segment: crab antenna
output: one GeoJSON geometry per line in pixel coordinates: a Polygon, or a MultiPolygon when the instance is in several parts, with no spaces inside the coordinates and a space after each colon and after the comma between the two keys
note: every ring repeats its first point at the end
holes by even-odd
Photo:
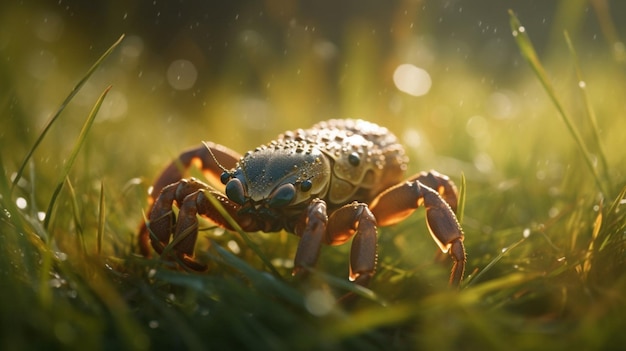
{"type": "Polygon", "coordinates": [[[202,141],[202,142],[205,146],[209,152],[211,156],[220,169],[224,172],[229,172],[229,170],[227,169],[218,161],[211,148],[206,141],[202,141]]]}

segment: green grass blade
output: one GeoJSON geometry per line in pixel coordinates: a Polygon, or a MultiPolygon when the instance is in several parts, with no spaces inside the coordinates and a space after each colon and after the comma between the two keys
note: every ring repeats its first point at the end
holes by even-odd
{"type": "MultiPolygon", "coordinates": [[[[54,207],[57,198],[60,192],[72,166],[83,144],[103,101],[111,87],[109,85],[100,96],[84,124],[80,134],[72,151],[69,158],[57,183],[46,212],[43,226],[45,231],[49,232],[45,239],[48,244],[52,241],[52,235],[48,230],[54,207]]],[[[42,287],[46,286],[46,282],[49,278],[50,272],[52,268],[52,260],[53,253],[49,248],[42,253],[42,266],[40,274],[40,283],[42,287]]],[[[43,287],[40,291],[40,298],[44,306],[48,306],[51,302],[51,290],[43,287]]]]}
{"type": "Polygon", "coordinates": [[[592,173],[599,191],[609,194],[594,164],[592,157],[587,148],[580,134],[573,124],[571,118],[566,112],[562,104],[557,96],[556,91],[552,85],[528,35],[527,34],[525,28],[520,22],[512,10],[509,10],[511,30],[522,55],[527,61],[542,85],[566,126],[570,134],[574,139],[583,156],[587,166],[592,173]]]}
{"type": "Polygon", "coordinates": [[[59,180],[48,205],[44,222],[44,228],[48,229],[48,226],[56,200],[63,186],[64,181],[68,174],[82,146],[100,108],[105,98],[111,87],[111,85],[105,89],[96,102],[86,121],[85,122],[74,147],[65,165],[59,180]]]}
{"type": "Polygon", "coordinates": [[[303,302],[300,293],[295,289],[282,280],[276,279],[275,275],[270,275],[264,272],[256,270],[245,261],[235,255],[216,243],[214,246],[217,252],[224,263],[236,269],[246,276],[257,288],[262,289],[267,293],[271,295],[280,297],[290,302],[295,305],[301,305],[303,302]]]}
{"type": "Polygon", "coordinates": [[[83,255],[87,254],[85,243],[84,234],[83,224],[81,222],[79,214],[79,207],[75,191],[73,186],[69,178],[66,178],[66,184],[70,199],[71,203],[72,213],[74,224],[78,237],[79,244],[77,244],[80,248],[83,255]]]}
{"type": "Polygon", "coordinates": [[[459,200],[457,208],[457,219],[460,225],[461,223],[462,225],[464,215],[466,196],[466,179],[464,173],[462,173],[461,176],[461,181],[459,193],[459,200]]]}
{"type": "Polygon", "coordinates": [[[254,252],[268,268],[276,277],[282,277],[278,271],[264,253],[258,247],[248,236],[247,234],[239,225],[226,211],[221,204],[216,198],[209,194],[207,194],[206,199],[207,197],[212,204],[218,211],[227,221],[240,235],[245,242],[254,252]]]}
{"type": "Polygon", "coordinates": [[[564,34],[567,45],[574,61],[575,68],[580,90],[586,110],[586,115],[592,130],[592,133],[599,155],[600,162],[602,167],[603,173],[609,185],[609,190],[613,190],[609,175],[609,168],[604,148],[600,138],[596,115],[594,111],[586,88],[587,86],[583,77],[577,54],[570,37],[567,31],[564,34]]]}
{"type": "Polygon", "coordinates": [[[100,192],[99,205],[98,227],[97,230],[97,255],[101,255],[103,237],[105,222],[105,213],[104,190],[104,182],[101,182],[100,192]]]}
{"type": "Polygon", "coordinates": [[[517,247],[524,242],[525,242],[526,238],[522,238],[522,239],[501,250],[501,252],[495,257],[480,271],[470,280],[465,282],[465,288],[475,284],[480,278],[501,260],[505,255],[509,254],[509,252],[517,247]]]}
{"type": "Polygon", "coordinates": [[[56,113],[52,115],[45,125],[42,131],[39,135],[34,144],[25,157],[17,171],[16,175],[12,182],[11,192],[13,191],[18,182],[21,178],[25,168],[33,154],[46,135],[52,125],[58,118],[65,109],[69,103],[75,96],[95,71],[103,62],[115,49],[122,41],[125,35],[122,35],[91,67],[80,81],[76,85],[60,106],[56,113]]]}

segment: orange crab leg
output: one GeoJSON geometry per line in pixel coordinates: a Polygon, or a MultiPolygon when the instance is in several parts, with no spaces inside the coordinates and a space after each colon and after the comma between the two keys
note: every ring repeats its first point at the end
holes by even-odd
{"type": "Polygon", "coordinates": [[[455,185],[448,177],[433,170],[426,172],[421,172],[407,179],[410,181],[416,180],[432,189],[437,191],[442,198],[446,201],[453,211],[456,213],[458,200],[457,195],[457,190],[455,185]]]}
{"type": "MultiPolygon", "coordinates": [[[[163,188],[150,214],[147,229],[154,237],[151,243],[156,252],[161,254],[172,238],[173,250],[180,259],[184,261],[186,266],[197,271],[205,270],[206,266],[195,261],[192,257],[198,233],[198,214],[206,217],[225,229],[234,230],[227,221],[213,205],[207,196],[212,196],[217,200],[230,216],[236,216],[240,206],[232,202],[224,195],[213,189],[208,185],[193,178],[181,180],[163,188]],[[175,202],[179,208],[177,221],[171,208],[175,202]]],[[[251,231],[258,230],[255,223],[245,216],[239,216],[240,224],[244,230],[251,231]]]]}
{"type": "MultiPolygon", "coordinates": [[[[201,169],[205,176],[216,183],[218,182],[223,168],[231,169],[235,166],[240,157],[237,153],[223,146],[213,143],[207,142],[203,145],[186,151],[182,153],[173,161],[168,165],[153,184],[149,197],[149,202],[150,206],[145,213],[150,214],[152,211],[152,207],[156,198],[166,186],[179,181],[185,177],[189,168],[194,165],[201,169]]],[[[139,230],[138,240],[141,253],[146,257],[150,257],[150,234],[145,222],[142,221],[139,230]]],[[[173,199],[168,203],[172,203],[173,199]]]]}
{"type": "Polygon", "coordinates": [[[234,168],[241,156],[235,152],[221,145],[209,142],[205,142],[203,145],[186,151],[182,153],[168,165],[154,183],[151,192],[151,196],[158,195],[162,188],[177,181],[186,177],[187,171],[192,165],[197,166],[203,173],[207,179],[217,184],[220,184],[220,176],[224,168],[229,169],[234,168]]]}
{"type": "Polygon", "coordinates": [[[296,235],[300,236],[300,239],[294,260],[294,264],[293,275],[299,275],[304,274],[306,267],[314,267],[317,262],[322,242],[327,244],[326,231],[328,220],[326,204],[323,200],[318,199],[314,199],[309,205],[304,215],[295,230],[296,235]]]}
{"type": "Polygon", "coordinates": [[[354,202],[354,203],[343,206],[332,214],[329,221],[328,231],[333,240],[331,244],[336,245],[341,244],[347,240],[353,235],[350,257],[350,280],[362,286],[367,286],[375,271],[377,256],[377,236],[376,219],[366,204],[354,202]]]}
{"type": "Polygon", "coordinates": [[[302,274],[304,267],[312,267],[316,264],[322,242],[329,245],[341,245],[353,237],[350,259],[350,280],[362,286],[366,286],[373,275],[375,270],[377,253],[377,236],[376,221],[366,204],[355,202],[344,206],[333,212],[328,219],[326,212],[326,205],[324,201],[316,199],[309,206],[303,224],[295,230],[300,234],[301,238],[294,261],[294,275],[302,274]]]}
{"type": "Polygon", "coordinates": [[[425,206],[426,212],[427,226],[434,240],[445,254],[449,252],[454,262],[450,278],[450,284],[456,286],[461,282],[465,268],[466,256],[463,244],[464,234],[450,205],[442,198],[438,192],[417,180],[413,180],[399,184],[385,191],[375,198],[370,207],[380,226],[392,225],[404,219],[420,206],[425,206]]]}

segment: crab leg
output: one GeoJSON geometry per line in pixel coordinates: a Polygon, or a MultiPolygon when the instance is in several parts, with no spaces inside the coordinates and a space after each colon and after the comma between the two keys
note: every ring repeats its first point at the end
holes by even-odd
{"type": "Polygon", "coordinates": [[[410,181],[416,180],[432,189],[437,191],[442,198],[448,203],[452,210],[456,213],[458,200],[457,195],[457,190],[455,185],[448,177],[433,170],[427,172],[421,172],[408,179],[410,181]]]}
{"type": "Polygon", "coordinates": [[[374,199],[370,207],[379,225],[384,226],[394,224],[404,219],[420,206],[425,206],[426,212],[427,226],[434,240],[445,254],[449,252],[454,262],[450,278],[450,285],[457,286],[463,278],[465,268],[466,256],[463,244],[464,234],[450,205],[442,198],[438,192],[425,185],[418,180],[414,180],[399,184],[387,190],[374,199]]]}
{"type": "Polygon", "coordinates": [[[237,153],[223,146],[206,141],[203,145],[186,151],[182,153],[166,167],[157,180],[154,182],[151,194],[153,198],[158,195],[162,188],[177,181],[186,177],[187,170],[193,165],[197,166],[210,181],[215,181],[215,183],[220,184],[220,176],[224,168],[229,169],[235,166],[240,157],[237,153]]]}
{"type": "MultiPolygon", "coordinates": [[[[161,193],[164,188],[170,184],[175,183],[184,178],[189,168],[194,165],[201,169],[206,177],[211,180],[219,180],[223,168],[233,168],[236,164],[240,157],[237,153],[223,146],[213,143],[207,142],[203,145],[189,150],[182,153],[173,161],[168,165],[153,184],[149,198],[150,206],[145,213],[151,213],[154,201],[161,193]]],[[[139,247],[142,254],[148,258],[150,255],[150,235],[145,223],[142,221],[139,230],[139,247]]],[[[170,205],[174,199],[173,198],[169,201],[170,205]]]]}
{"type": "Polygon", "coordinates": [[[305,273],[305,267],[314,267],[318,260],[321,244],[327,242],[326,237],[326,232],[328,221],[326,203],[322,200],[318,199],[314,199],[308,206],[304,217],[299,221],[299,225],[295,228],[295,233],[301,237],[298,246],[294,260],[294,264],[293,275],[301,275],[305,273]]]}
{"type": "MultiPolygon", "coordinates": [[[[206,270],[205,266],[192,259],[194,247],[197,240],[198,228],[198,213],[210,219],[218,225],[229,230],[233,229],[208,198],[209,195],[215,197],[230,216],[235,216],[240,207],[222,194],[194,178],[181,180],[163,188],[150,214],[147,228],[153,235],[152,246],[160,255],[170,242],[172,236],[172,249],[185,263],[189,268],[196,270],[206,270]],[[178,221],[171,210],[174,202],[179,206],[178,221]]],[[[258,230],[253,222],[246,217],[241,217],[241,226],[245,229],[251,231],[258,230]]]]}
{"type": "Polygon", "coordinates": [[[354,202],[351,204],[345,205],[333,213],[329,219],[328,234],[331,239],[331,245],[338,245],[343,243],[348,240],[353,236],[350,257],[350,280],[361,286],[367,286],[375,271],[377,256],[377,236],[376,219],[366,204],[354,202]]]}
{"type": "MultiPolygon", "coordinates": [[[[362,286],[366,286],[374,273],[376,263],[377,249],[376,221],[366,204],[356,202],[344,206],[335,211],[328,219],[326,215],[326,204],[321,200],[314,200],[309,206],[304,222],[304,227],[294,262],[294,275],[301,274],[304,267],[311,267],[316,264],[322,242],[329,245],[341,245],[353,237],[350,259],[350,280],[362,286]]],[[[300,233],[297,227],[296,232],[300,233]]]]}

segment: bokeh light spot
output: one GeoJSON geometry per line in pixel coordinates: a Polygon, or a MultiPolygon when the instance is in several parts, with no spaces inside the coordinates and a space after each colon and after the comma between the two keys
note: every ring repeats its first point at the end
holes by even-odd
{"type": "Polygon", "coordinates": [[[427,71],[412,64],[401,64],[394,70],[393,79],[394,83],[399,90],[413,96],[422,96],[428,93],[432,84],[431,78],[427,71]]]}
{"type": "Polygon", "coordinates": [[[64,22],[62,18],[57,14],[53,12],[49,12],[44,14],[40,21],[33,26],[35,34],[38,38],[46,42],[54,42],[61,38],[64,28],[64,22]]]}
{"type": "Polygon", "coordinates": [[[335,302],[333,296],[326,291],[322,290],[315,290],[307,294],[305,301],[305,305],[308,311],[312,314],[316,316],[323,316],[331,312],[334,306],[335,302]]]}
{"type": "Polygon", "coordinates": [[[198,76],[198,72],[195,66],[192,62],[183,59],[179,59],[172,62],[169,67],[167,71],[166,77],[168,82],[173,89],[180,90],[187,90],[193,87],[196,81],[198,76]]]}

